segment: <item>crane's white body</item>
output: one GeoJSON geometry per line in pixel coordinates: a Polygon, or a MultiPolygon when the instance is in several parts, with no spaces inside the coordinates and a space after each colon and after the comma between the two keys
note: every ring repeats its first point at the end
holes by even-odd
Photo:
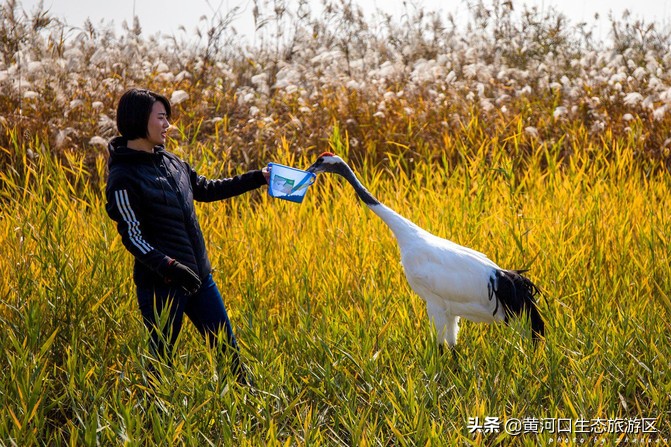
{"type": "Polygon", "coordinates": [[[366,205],[388,225],[397,240],[405,275],[412,290],[426,302],[428,316],[435,326],[438,342],[444,342],[451,346],[456,345],[460,317],[479,323],[491,323],[505,320],[505,311],[493,298],[490,283],[500,268],[484,254],[429,233],[384,205],[366,205]]]}

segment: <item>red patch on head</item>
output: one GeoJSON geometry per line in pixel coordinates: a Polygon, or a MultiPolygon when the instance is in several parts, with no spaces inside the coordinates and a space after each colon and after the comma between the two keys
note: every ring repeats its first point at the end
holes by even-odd
{"type": "Polygon", "coordinates": [[[336,155],[330,152],[324,152],[319,156],[322,157],[331,157],[336,155]]]}

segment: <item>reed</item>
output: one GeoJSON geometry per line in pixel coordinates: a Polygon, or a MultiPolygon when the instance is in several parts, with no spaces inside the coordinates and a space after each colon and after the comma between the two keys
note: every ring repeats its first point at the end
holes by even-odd
{"type": "Polygon", "coordinates": [[[204,47],[145,37],[136,26],[120,35],[106,28],[74,30],[47,14],[22,15],[19,2],[11,0],[0,6],[0,323],[0,353],[6,360],[0,371],[0,445],[90,445],[383,446],[519,445],[636,442],[669,443],[670,423],[671,307],[669,135],[669,33],[647,23],[613,20],[611,41],[596,43],[587,29],[532,10],[516,17],[504,2],[476,3],[466,33],[453,23],[419,11],[398,24],[384,20],[369,28],[347,1],[320,18],[279,8],[274,27],[284,45],[265,27],[257,49],[218,45],[227,23],[214,24],[204,47]],[[547,339],[534,350],[525,322],[490,327],[463,322],[456,358],[440,355],[421,300],[407,287],[392,234],[356,197],[350,186],[337,177],[321,176],[300,205],[273,199],[261,190],[223,202],[196,206],[213,265],[256,389],[237,388],[187,323],[181,336],[174,368],[164,371],[164,382],[152,389],[145,373],[148,351],[131,278],[132,262],[104,208],[105,140],[114,134],[114,107],[122,90],[138,84],[175,97],[174,129],[167,146],[208,177],[228,176],[272,162],[306,168],[325,149],[342,156],[381,202],[434,233],[488,254],[499,265],[525,269],[545,293],[539,307],[547,321],[547,339]],[[470,432],[474,419],[524,420],[530,434],[470,432]],[[534,430],[534,421],[558,419],[596,423],[589,435],[534,430]],[[597,431],[607,421],[639,421],[654,418],[656,434],[634,435],[615,430],[597,431]],[[497,39],[506,40],[505,52],[497,51],[497,39]]]}

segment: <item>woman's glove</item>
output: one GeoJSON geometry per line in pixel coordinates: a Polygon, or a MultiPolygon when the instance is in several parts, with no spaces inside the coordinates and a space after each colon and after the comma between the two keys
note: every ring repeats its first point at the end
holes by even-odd
{"type": "Polygon", "coordinates": [[[168,264],[166,275],[166,283],[176,285],[180,287],[190,295],[195,294],[201,286],[201,280],[195,272],[186,266],[173,259],[168,264]]]}

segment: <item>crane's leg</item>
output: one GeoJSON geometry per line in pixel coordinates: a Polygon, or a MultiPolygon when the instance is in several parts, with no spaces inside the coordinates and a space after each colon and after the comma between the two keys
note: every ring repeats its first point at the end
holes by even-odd
{"type": "Polygon", "coordinates": [[[443,334],[439,341],[438,349],[441,356],[446,354],[446,350],[445,345],[447,345],[449,350],[451,353],[454,361],[457,366],[458,358],[456,345],[459,326],[458,327],[459,317],[457,316],[446,315],[442,333],[443,334]]]}
{"type": "Polygon", "coordinates": [[[445,322],[443,330],[444,334],[444,340],[452,349],[456,346],[459,329],[459,317],[451,315],[446,315],[445,322]]]}
{"type": "Polygon", "coordinates": [[[427,302],[427,313],[430,320],[435,327],[437,336],[437,341],[440,353],[443,354],[444,345],[447,344],[450,350],[454,352],[454,348],[457,342],[457,338],[459,329],[459,317],[447,314],[445,310],[441,305],[429,302],[427,302]]]}

